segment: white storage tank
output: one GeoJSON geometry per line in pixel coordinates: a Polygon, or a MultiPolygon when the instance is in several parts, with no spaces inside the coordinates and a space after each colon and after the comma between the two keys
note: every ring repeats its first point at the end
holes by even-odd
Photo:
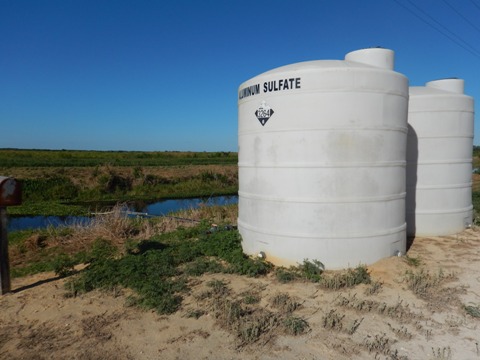
{"type": "Polygon", "coordinates": [[[238,227],[241,234],[245,253],[252,255],[264,253],[267,259],[277,265],[299,265],[306,259],[321,261],[327,268],[335,269],[372,263],[382,258],[405,251],[406,241],[405,206],[405,178],[407,127],[408,81],[406,77],[393,71],[394,54],[391,50],[375,48],[355,51],[346,55],[345,60],[311,61],[289,65],[269,71],[247,81],[240,86],[238,102],[239,114],[239,210],[238,227]]]}
{"type": "Polygon", "coordinates": [[[464,81],[460,79],[443,79],[429,82],[423,87],[411,87],[408,118],[409,128],[407,148],[407,200],[406,204],[407,232],[409,236],[438,236],[458,233],[472,225],[472,158],[474,115],[474,106],[472,98],[464,94],[464,81]]]}

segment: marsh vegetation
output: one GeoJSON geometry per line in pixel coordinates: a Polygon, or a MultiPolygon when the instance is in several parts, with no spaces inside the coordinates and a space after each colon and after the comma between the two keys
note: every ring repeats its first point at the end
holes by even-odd
{"type": "Polygon", "coordinates": [[[151,201],[169,198],[205,197],[236,194],[238,190],[237,154],[228,152],[205,153],[201,152],[139,152],[83,151],[11,150],[2,149],[0,153],[0,175],[13,176],[23,184],[23,205],[9,209],[10,215],[85,215],[101,206],[110,206],[119,202],[134,201],[151,201]]]}

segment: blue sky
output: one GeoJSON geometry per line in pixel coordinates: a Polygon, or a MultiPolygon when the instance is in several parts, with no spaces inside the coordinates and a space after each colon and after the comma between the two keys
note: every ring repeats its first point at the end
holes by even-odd
{"type": "MultiPolygon", "coordinates": [[[[343,59],[346,53],[360,48],[381,46],[395,51],[395,70],[406,75],[413,87],[438,78],[455,77],[466,79],[465,93],[480,100],[480,0],[298,0],[252,1],[206,0],[146,1],[58,0],[0,0],[0,147],[49,149],[231,151],[237,151],[237,90],[241,83],[265,71],[284,65],[308,60],[343,59]]],[[[477,123],[474,144],[480,144],[480,127],[477,123]]]]}

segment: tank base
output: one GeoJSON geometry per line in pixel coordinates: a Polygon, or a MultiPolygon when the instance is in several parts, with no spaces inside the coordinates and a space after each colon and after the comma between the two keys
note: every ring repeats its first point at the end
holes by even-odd
{"type": "Polygon", "coordinates": [[[473,222],[473,208],[471,205],[467,210],[463,210],[460,212],[455,212],[439,214],[440,213],[407,214],[407,232],[408,236],[416,236],[420,237],[433,236],[445,236],[457,234],[471,227],[473,222]]]}
{"type": "Polygon", "coordinates": [[[266,260],[277,266],[298,266],[306,260],[316,260],[321,262],[326,269],[333,270],[350,268],[362,265],[370,265],[383,258],[406,253],[406,225],[396,232],[387,235],[364,237],[338,238],[333,239],[325,238],[301,237],[292,237],[261,233],[255,230],[249,229],[239,223],[238,228],[242,238],[243,251],[248,255],[256,256],[263,251],[266,260]]]}

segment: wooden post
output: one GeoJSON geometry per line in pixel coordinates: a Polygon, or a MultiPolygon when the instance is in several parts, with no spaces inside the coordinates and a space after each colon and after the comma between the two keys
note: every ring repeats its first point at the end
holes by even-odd
{"type": "Polygon", "coordinates": [[[10,271],[9,264],[8,248],[7,227],[7,213],[5,207],[0,206],[0,286],[0,295],[3,295],[11,291],[10,271]]]}

